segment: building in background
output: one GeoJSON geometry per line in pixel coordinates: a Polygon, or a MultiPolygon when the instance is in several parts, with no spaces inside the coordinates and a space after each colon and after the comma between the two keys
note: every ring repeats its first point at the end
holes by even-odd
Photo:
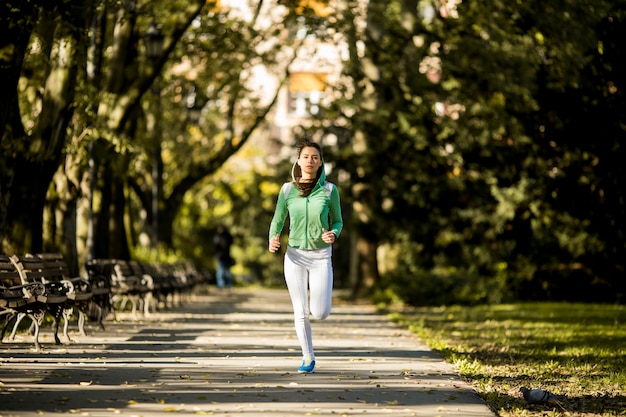
{"type": "MultiPolygon", "coordinates": [[[[282,87],[277,101],[267,120],[267,124],[257,132],[249,141],[254,146],[265,148],[274,162],[290,158],[294,141],[293,132],[295,127],[307,125],[315,117],[319,117],[323,108],[330,103],[333,86],[339,82],[343,62],[346,58],[347,49],[336,36],[328,36],[326,20],[334,17],[333,1],[313,0],[300,0],[300,9],[295,11],[302,13],[294,27],[289,29],[289,33],[296,46],[291,56],[285,55],[286,60],[295,57],[288,67],[289,79],[282,87]]],[[[254,89],[261,91],[264,98],[269,101],[274,95],[279,87],[279,78],[285,74],[274,74],[266,68],[252,68],[254,75],[251,80],[254,89]]],[[[222,12],[236,15],[247,20],[252,18],[258,2],[250,2],[246,0],[208,0],[222,12]]],[[[257,25],[265,27],[285,15],[287,11],[284,0],[271,0],[265,2],[257,20],[257,25]]]]}

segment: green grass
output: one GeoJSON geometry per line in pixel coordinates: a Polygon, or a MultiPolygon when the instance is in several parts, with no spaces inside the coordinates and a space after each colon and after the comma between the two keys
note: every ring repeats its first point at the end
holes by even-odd
{"type": "Polygon", "coordinates": [[[406,308],[390,314],[391,318],[414,332],[448,361],[454,364],[465,379],[472,384],[493,410],[500,416],[626,416],[626,310],[625,306],[563,303],[525,303],[474,307],[406,308]],[[521,385],[543,388],[568,397],[559,405],[529,405],[524,402],[518,390],[521,385]]]}

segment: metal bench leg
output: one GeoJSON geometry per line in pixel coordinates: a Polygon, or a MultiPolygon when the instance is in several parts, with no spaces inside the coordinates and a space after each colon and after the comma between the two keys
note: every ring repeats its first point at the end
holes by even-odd
{"type": "Polygon", "coordinates": [[[68,331],[70,321],[72,313],[73,313],[73,309],[74,308],[70,307],[69,308],[63,309],[62,316],[63,314],[64,325],[63,332],[64,336],[68,342],[73,342],[73,341],[70,337],[68,331]]]}
{"type": "Polygon", "coordinates": [[[17,316],[17,313],[13,311],[4,311],[0,314],[7,314],[6,318],[5,319],[5,323],[0,334],[0,343],[4,338],[4,336],[8,327],[13,319],[17,316]]]}
{"type": "Polygon", "coordinates": [[[41,312],[36,312],[32,314],[32,319],[34,327],[34,342],[36,352],[41,350],[41,346],[38,339],[39,337],[40,329],[45,313],[45,311],[39,311],[41,312]]]}
{"type": "Polygon", "coordinates": [[[85,314],[83,311],[79,310],[78,313],[78,326],[79,334],[82,336],[86,336],[85,325],[85,314]]]}
{"type": "Polygon", "coordinates": [[[151,301],[153,297],[151,292],[149,292],[144,295],[143,300],[144,305],[143,306],[144,317],[149,317],[151,314],[150,309],[151,301]]]}
{"type": "Polygon", "coordinates": [[[18,314],[17,312],[17,317],[15,322],[11,333],[9,336],[8,340],[14,341],[20,322],[28,315],[26,313],[20,312],[18,314]]]}

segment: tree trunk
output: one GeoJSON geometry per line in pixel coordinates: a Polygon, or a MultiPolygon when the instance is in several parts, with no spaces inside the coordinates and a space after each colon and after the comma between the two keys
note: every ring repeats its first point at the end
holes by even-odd
{"type": "Polygon", "coordinates": [[[8,189],[8,193],[11,197],[7,209],[7,225],[3,247],[3,252],[10,254],[20,254],[41,252],[43,248],[43,241],[42,236],[43,226],[42,222],[44,205],[50,177],[46,175],[40,164],[27,161],[17,157],[15,171],[15,179],[8,189]]]}
{"type": "Polygon", "coordinates": [[[34,2],[22,2],[19,8],[8,2],[3,2],[0,6],[0,25],[3,29],[3,34],[0,38],[0,78],[5,87],[0,95],[0,239],[3,253],[12,253],[15,245],[26,240],[22,238],[18,240],[13,239],[16,229],[23,229],[25,225],[15,220],[17,207],[10,203],[22,194],[14,194],[14,180],[16,176],[16,162],[15,154],[19,154],[27,142],[21,121],[17,88],[24,57],[38,10],[38,5],[34,2]]]}
{"type": "Polygon", "coordinates": [[[159,224],[159,230],[158,234],[160,241],[164,245],[169,248],[173,248],[173,232],[174,222],[177,214],[179,210],[180,206],[166,205],[159,214],[160,215],[159,224]]]}
{"type": "Polygon", "coordinates": [[[99,197],[100,207],[94,207],[95,215],[95,231],[94,235],[97,237],[94,241],[94,257],[106,259],[111,258],[130,259],[130,252],[125,223],[125,210],[126,206],[125,185],[125,178],[120,175],[118,169],[112,165],[110,160],[105,160],[101,165],[98,171],[101,175],[100,182],[105,185],[100,188],[100,193],[99,197]]]}
{"type": "Polygon", "coordinates": [[[112,194],[113,198],[111,209],[112,213],[110,225],[110,254],[112,258],[126,259],[130,259],[130,252],[125,224],[125,211],[126,205],[125,186],[124,182],[120,178],[116,176],[113,183],[113,190],[112,194]]]}
{"type": "Polygon", "coordinates": [[[360,238],[357,244],[357,248],[360,261],[361,290],[368,293],[373,287],[379,283],[380,274],[379,276],[377,253],[377,245],[362,238],[360,238]]]}
{"type": "Polygon", "coordinates": [[[79,263],[79,257],[77,245],[77,206],[78,198],[73,198],[66,201],[66,209],[63,218],[63,241],[65,249],[64,254],[71,276],[80,276],[79,265],[84,265],[84,261],[79,263]]]}
{"type": "MultiPolygon", "coordinates": [[[[8,193],[2,196],[6,205],[6,223],[8,233],[3,235],[3,250],[11,249],[14,253],[37,252],[43,251],[43,216],[46,194],[53,177],[61,161],[67,140],[67,128],[73,115],[73,102],[77,75],[77,45],[80,45],[81,33],[76,24],[82,16],[82,8],[69,7],[65,10],[61,7],[58,11],[62,18],[45,9],[39,10],[37,25],[40,34],[47,42],[41,50],[49,59],[49,67],[44,69],[43,94],[41,100],[41,110],[37,116],[32,138],[26,140],[19,110],[13,107],[6,124],[12,126],[3,133],[3,148],[20,148],[17,152],[8,153],[9,159],[4,163],[8,171],[8,181],[2,187],[7,187],[8,193]]],[[[30,68],[33,81],[43,74],[37,74],[34,68],[30,68]]],[[[14,89],[9,95],[17,94],[17,81],[14,89]]],[[[29,119],[34,115],[24,114],[29,119]]]]}
{"type": "Polygon", "coordinates": [[[380,281],[380,275],[378,266],[377,251],[377,245],[368,241],[362,237],[354,235],[352,238],[355,242],[352,248],[351,257],[351,292],[350,297],[354,299],[369,295],[371,291],[380,281]]]}

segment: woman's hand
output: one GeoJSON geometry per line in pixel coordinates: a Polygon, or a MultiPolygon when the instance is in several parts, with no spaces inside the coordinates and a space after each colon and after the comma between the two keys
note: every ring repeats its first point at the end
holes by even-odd
{"type": "Polygon", "coordinates": [[[278,233],[276,236],[269,241],[269,251],[273,253],[275,253],[280,247],[281,246],[280,241],[280,236],[278,233]]]}
{"type": "Polygon", "coordinates": [[[336,236],[332,231],[328,231],[324,229],[321,230],[323,230],[322,239],[325,243],[331,244],[335,242],[336,238],[336,236]]]}

